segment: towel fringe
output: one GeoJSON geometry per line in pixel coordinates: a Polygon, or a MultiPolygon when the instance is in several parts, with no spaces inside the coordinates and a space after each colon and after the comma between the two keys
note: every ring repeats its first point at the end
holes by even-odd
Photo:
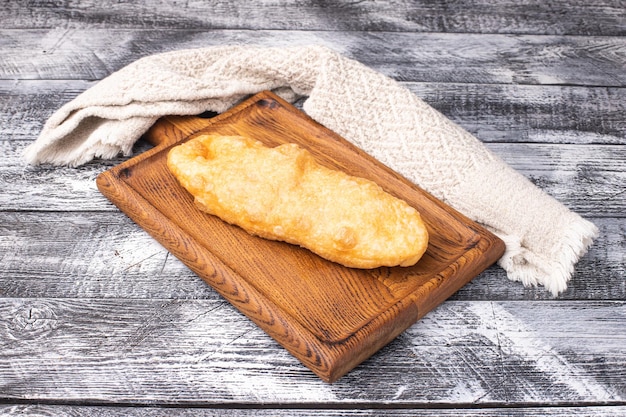
{"type": "Polygon", "coordinates": [[[509,279],[513,281],[519,281],[526,287],[542,285],[555,297],[564,291],[575,270],[575,264],[587,252],[593,241],[600,234],[598,229],[593,223],[581,218],[566,229],[562,237],[560,246],[556,248],[552,254],[537,254],[522,245],[519,236],[507,235],[497,231],[492,231],[505,242],[506,250],[498,263],[507,273],[509,279]],[[537,262],[537,257],[542,257],[541,262],[537,262]],[[543,268],[538,267],[543,264],[543,268]]]}

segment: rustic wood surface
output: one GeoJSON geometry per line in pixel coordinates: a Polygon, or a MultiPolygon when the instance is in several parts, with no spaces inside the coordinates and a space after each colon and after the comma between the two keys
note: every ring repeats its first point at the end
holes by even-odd
{"type": "MultiPolygon", "coordinates": [[[[220,2],[3,1],[0,10],[0,146],[5,156],[0,163],[0,415],[246,415],[463,416],[621,416],[626,414],[626,74],[626,6],[622,0],[530,2],[323,1],[220,2]],[[105,76],[142,56],[164,51],[234,42],[267,45],[324,44],[396,79],[485,142],[488,147],[540,187],[599,226],[600,238],[577,266],[568,290],[555,299],[540,288],[525,288],[508,280],[499,266],[490,268],[356,369],[332,385],[324,383],[203,282],[145,232],[116,209],[95,188],[96,175],[125,160],[95,161],[77,169],[24,166],[20,154],[55,110],[105,76]]],[[[137,143],[137,154],[149,148],[145,143],[137,143]]]]}

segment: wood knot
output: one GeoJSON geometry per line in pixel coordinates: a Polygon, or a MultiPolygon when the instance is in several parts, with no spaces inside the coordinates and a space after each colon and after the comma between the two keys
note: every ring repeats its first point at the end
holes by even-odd
{"type": "Polygon", "coordinates": [[[127,168],[123,168],[125,169],[120,170],[118,174],[119,178],[122,179],[127,179],[131,177],[132,173],[131,169],[127,168]]]}
{"type": "Polygon", "coordinates": [[[270,99],[262,99],[257,102],[258,105],[264,108],[273,109],[274,109],[280,106],[279,105],[277,101],[270,99]]]}
{"type": "Polygon", "coordinates": [[[41,302],[35,302],[23,305],[18,308],[15,313],[12,321],[9,325],[9,333],[16,339],[36,339],[44,337],[48,335],[57,328],[57,316],[53,309],[48,305],[41,302]]]}

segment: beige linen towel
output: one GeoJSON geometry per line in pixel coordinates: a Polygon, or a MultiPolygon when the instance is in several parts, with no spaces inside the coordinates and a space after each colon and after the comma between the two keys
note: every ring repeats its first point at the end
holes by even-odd
{"type": "Polygon", "coordinates": [[[543,192],[489,151],[480,141],[439,113],[397,82],[322,46],[270,48],[248,46],[223,46],[171,52],[145,57],[114,73],[59,109],[46,123],[39,137],[25,152],[25,159],[32,164],[46,163],[75,166],[88,162],[95,157],[110,158],[122,153],[129,154],[135,141],[162,115],[190,115],[209,110],[222,112],[251,94],[270,89],[290,101],[300,97],[307,97],[302,109],[310,116],[475,221],[484,225],[506,242],[506,252],[499,262],[511,279],[529,285],[541,284],[554,295],[564,290],[577,262],[597,235],[597,228],[543,192]]]}

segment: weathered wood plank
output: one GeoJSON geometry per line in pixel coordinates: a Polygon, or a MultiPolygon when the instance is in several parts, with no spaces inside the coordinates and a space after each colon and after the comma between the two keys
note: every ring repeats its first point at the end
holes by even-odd
{"type": "Polygon", "coordinates": [[[137,417],[173,417],[180,416],[203,417],[307,417],[313,415],[321,417],[431,417],[435,414],[441,417],[491,417],[496,416],[519,417],[623,417],[626,413],[626,406],[548,407],[470,409],[472,408],[446,409],[436,405],[422,409],[418,408],[404,409],[356,409],[340,408],[336,409],[312,408],[295,409],[275,408],[251,409],[242,404],[239,408],[186,408],[176,407],[162,408],[146,406],[83,406],[43,405],[39,404],[29,405],[0,405],[0,414],[4,416],[33,416],[42,417],[46,416],[63,417],[103,417],[114,416],[137,417]]]}
{"type": "Polygon", "coordinates": [[[238,43],[274,46],[321,44],[331,48],[368,66],[400,81],[523,84],[557,84],[620,87],[626,85],[626,73],[624,69],[626,42],[621,37],[580,37],[576,36],[496,35],[426,33],[298,31],[262,31],[220,30],[210,31],[178,30],[142,30],[68,29],[34,30],[0,30],[0,55],[4,58],[0,62],[0,79],[100,79],[143,56],[172,50],[238,43]]]}
{"type": "MultiPolygon", "coordinates": [[[[159,298],[213,299],[218,296],[181,262],[170,254],[145,232],[121,213],[57,212],[0,212],[0,297],[47,298],[159,298]]],[[[569,288],[558,299],[621,300],[626,299],[626,274],[624,258],[626,251],[626,218],[597,218],[591,220],[600,227],[601,234],[586,256],[578,263],[569,288]]],[[[494,266],[486,271],[451,298],[458,300],[531,300],[552,298],[541,288],[525,288],[519,283],[510,282],[501,268],[494,266]]]]}
{"type": "Polygon", "coordinates": [[[63,213],[50,213],[42,215],[16,212],[0,214],[1,221],[0,230],[0,265],[1,274],[0,295],[5,297],[62,298],[74,297],[101,298],[119,297],[128,298],[191,298],[210,299],[218,297],[209,287],[154,240],[121,213],[102,215],[63,213]]]}
{"type": "MultiPolygon", "coordinates": [[[[619,145],[562,145],[540,144],[488,143],[487,147],[511,166],[565,205],[584,216],[597,217],[622,217],[626,211],[626,201],[623,197],[626,181],[626,147],[619,145]]],[[[36,167],[26,166],[21,156],[28,141],[0,141],[0,150],[5,156],[0,162],[0,210],[116,210],[96,189],[94,180],[98,174],[122,160],[96,161],[75,169],[44,166],[36,167]]]]}
{"type": "Polygon", "coordinates": [[[417,406],[440,402],[452,404],[540,406],[548,402],[574,406],[581,402],[618,403],[626,400],[626,333],[614,331],[626,325],[626,304],[622,302],[448,302],[443,304],[347,376],[331,385],[322,382],[255,326],[219,300],[190,300],[0,299],[0,314],[7,318],[0,328],[0,378],[4,401],[27,399],[74,402],[88,399],[95,403],[117,403],[197,405],[254,403],[291,405],[312,403],[356,406],[377,403],[417,406]]]}
{"type": "Polygon", "coordinates": [[[436,83],[407,83],[406,86],[425,101],[484,142],[501,142],[514,143],[519,142],[577,144],[587,143],[618,144],[626,144],[626,90],[621,88],[553,86],[542,86],[436,83]]]}
{"type": "Polygon", "coordinates": [[[287,1],[281,0],[269,2],[223,1],[206,3],[200,2],[159,2],[143,0],[138,2],[86,1],[71,3],[58,0],[45,2],[30,0],[18,2],[7,1],[0,22],[4,28],[40,28],[63,27],[214,29],[222,28],[241,29],[372,31],[452,32],[469,33],[516,33],[594,35],[623,35],[626,31],[624,24],[626,16],[622,2],[612,0],[595,1],[591,4],[586,1],[555,1],[548,3],[538,0],[521,2],[509,1],[477,1],[434,2],[405,0],[348,2],[287,1]]]}
{"type": "Polygon", "coordinates": [[[59,108],[96,83],[80,80],[63,81],[45,80],[33,81],[1,80],[0,85],[0,134],[3,138],[11,140],[34,140],[39,134],[46,120],[59,108]]]}
{"type": "MultiPolygon", "coordinates": [[[[622,88],[554,86],[501,85],[483,84],[404,83],[406,87],[458,124],[485,142],[591,143],[604,144],[626,144],[626,90],[622,88]]],[[[0,80],[0,135],[11,140],[34,140],[38,135],[44,123],[53,112],[95,83],[81,80],[30,80],[16,81],[0,80]]]]}

